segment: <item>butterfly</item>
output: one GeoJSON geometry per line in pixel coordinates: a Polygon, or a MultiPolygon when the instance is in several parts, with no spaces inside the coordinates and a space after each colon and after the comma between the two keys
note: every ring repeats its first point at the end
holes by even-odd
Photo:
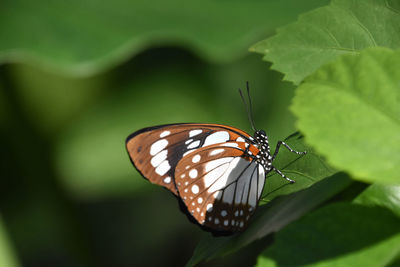
{"type": "Polygon", "coordinates": [[[274,171],[290,182],[294,182],[272,165],[282,144],[292,152],[303,155],[307,152],[298,152],[289,147],[285,142],[279,141],[272,156],[267,136],[264,130],[255,130],[254,124],[251,117],[252,125],[255,131],[254,136],[234,127],[218,124],[196,123],[182,123],[163,125],[141,129],[128,136],[126,140],[126,148],[133,164],[143,177],[154,183],[166,188],[176,196],[183,205],[183,209],[187,215],[204,229],[216,233],[232,233],[245,230],[248,225],[249,220],[256,210],[264,187],[265,177],[269,172],[274,171]]]}

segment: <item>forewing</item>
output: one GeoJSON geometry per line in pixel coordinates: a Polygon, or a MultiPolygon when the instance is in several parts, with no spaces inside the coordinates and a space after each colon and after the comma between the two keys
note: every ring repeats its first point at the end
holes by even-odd
{"type": "Polygon", "coordinates": [[[175,183],[175,169],[178,163],[184,156],[194,152],[200,148],[234,140],[246,142],[252,142],[252,137],[246,133],[233,127],[215,124],[175,124],[171,125],[165,125],[147,128],[142,129],[130,135],[126,141],[126,147],[132,162],[141,174],[151,182],[165,187],[176,195],[178,195],[175,183]]]}
{"type": "Polygon", "coordinates": [[[189,212],[196,220],[200,224],[213,231],[230,232],[240,231],[245,229],[250,218],[257,206],[263,189],[265,178],[264,168],[243,152],[247,149],[251,151],[254,156],[258,153],[258,149],[251,144],[244,142],[227,142],[229,143],[220,144],[204,147],[187,155],[178,163],[175,173],[177,186],[179,195],[185,204],[189,212]]]}

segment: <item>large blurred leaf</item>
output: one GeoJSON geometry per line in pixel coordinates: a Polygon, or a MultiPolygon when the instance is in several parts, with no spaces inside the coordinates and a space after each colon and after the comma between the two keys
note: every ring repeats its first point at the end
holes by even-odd
{"type": "Polygon", "coordinates": [[[347,203],[337,203],[320,209],[292,224],[277,234],[273,245],[266,249],[258,259],[257,267],[272,266],[386,266],[394,260],[400,254],[400,220],[386,209],[378,207],[368,207],[347,203]]]}
{"type": "Polygon", "coordinates": [[[399,169],[400,163],[400,105],[400,51],[393,52],[388,49],[374,48],[362,52],[359,56],[349,55],[343,56],[338,60],[320,69],[306,80],[296,91],[292,109],[298,119],[298,127],[306,135],[306,140],[325,156],[331,165],[349,172],[356,178],[366,181],[375,181],[392,184],[400,183],[399,169]]]}
{"type": "Polygon", "coordinates": [[[259,239],[267,235],[278,231],[291,222],[297,219],[336,194],[348,186],[352,182],[344,173],[338,173],[319,182],[307,189],[285,196],[276,199],[269,204],[260,207],[247,230],[241,234],[237,234],[233,236],[216,238],[210,236],[206,236],[201,240],[187,266],[193,266],[201,261],[208,260],[234,252],[250,243],[259,239]]]}
{"type": "Polygon", "coordinates": [[[285,74],[285,79],[298,84],[307,76],[316,70],[322,65],[345,53],[355,53],[367,47],[382,46],[393,48],[400,48],[400,0],[334,0],[329,6],[317,9],[301,16],[297,22],[278,30],[278,34],[253,46],[251,50],[264,55],[264,60],[273,62],[272,68],[285,74]]]}
{"type": "Polygon", "coordinates": [[[12,248],[11,247],[11,243],[10,243],[6,232],[3,225],[1,215],[0,218],[0,266],[15,267],[20,265],[17,263],[16,256],[12,248]]]}
{"type": "Polygon", "coordinates": [[[387,208],[400,217],[400,185],[388,185],[372,184],[355,199],[354,202],[365,205],[375,206],[379,206],[387,208]]]}
{"type": "Polygon", "coordinates": [[[298,14],[327,3],[327,1],[306,0],[301,2],[294,0],[272,1],[215,1],[211,0],[190,2],[179,0],[165,2],[160,0],[150,2],[142,0],[130,1],[125,0],[107,1],[82,0],[60,1],[49,0],[32,2],[28,0],[3,0],[0,12],[0,62],[23,62],[48,67],[54,70],[64,71],[75,74],[90,74],[119,63],[151,46],[169,44],[175,44],[187,47],[212,60],[230,60],[245,55],[248,46],[274,30],[277,26],[285,24],[295,19],[298,14]]]}
{"type": "Polygon", "coordinates": [[[300,157],[296,154],[291,152],[282,145],[276,159],[273,164],[287,176],[296,181],[294,184],[288,184],[286,180],[281,178],[281,176],[274,172],[270,172],[267,176],[267,185],[264,190],[263,195],[262,202],[269,202],[277,196],[289,194],[306,188],[319,181],[335,173],[335,170],[326,164],[323,158],[319,155],[310,147],[304,144],[304,139],[298,132],[285,139],[285,142],[289,144],[294,149],[298,151],[307,151],[306,155],[300,157]]]}
{"type": "Polygon", "coordinates": [[[110,75],[100,75],[87,78],[77,78],[67,77],[46,72],[32,66],[21,64],[12,64],[3,69],[8,80],[5,85],[8,89],[14,91],[23,113],[26,114],[27,119],[34,123],[40,132],[48,134],[60,129],[64,126],[72,121],[84,111],[86,110],[87,106],[95,102],[98,98],[102,96],[105,88],[109,88],[111,79],[110,75]]]}

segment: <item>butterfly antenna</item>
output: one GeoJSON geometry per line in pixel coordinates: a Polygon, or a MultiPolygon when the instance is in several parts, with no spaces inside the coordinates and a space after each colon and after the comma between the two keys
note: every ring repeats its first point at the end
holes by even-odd
{"type": "Polygon", "coordinates": [[[248,116],[248,118],[251,124],[252,129],[255,131],[256,131],[252,114],[252,104],[249,91],[249,86],[248,82],[246,82],[247,92],[249,104],[247,104],[242,92],[242,91],[239,87],[239,92],[246,109],[248,116]]]}

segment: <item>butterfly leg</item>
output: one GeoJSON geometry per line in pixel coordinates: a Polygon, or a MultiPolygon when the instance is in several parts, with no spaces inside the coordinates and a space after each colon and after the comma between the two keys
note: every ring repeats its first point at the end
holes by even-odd
{"type": "Polygon", "coordinates": [[[291,179],[286,176],[279,170],[274,167],[272,167],[272,171],[273,170],[277,173],[283,178],[290,182],[291,183],[295,183],[295,181],[291,179]]]}
{"type": "Polygon", "coordinates": [[[272,161],[274,160],[278,153],[281,145],[283,145],[291,152],[295,153],[299,155],[303,155],[307,153],[306,151],[302,152],[301,152],[294,150],[288,145],[284,142],[282,141],[278,141],[275,151],[272,157],[272,161]]]}

